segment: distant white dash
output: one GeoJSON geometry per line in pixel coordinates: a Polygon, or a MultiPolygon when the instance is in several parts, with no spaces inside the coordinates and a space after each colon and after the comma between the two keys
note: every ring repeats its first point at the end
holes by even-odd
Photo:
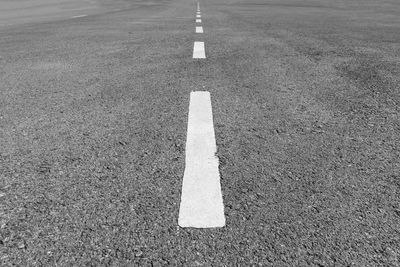
{"type": "Polygon", "coordinates": [[[206,58],[205,51],[204,42],[200,42],[196,41],[197,42],[194,42],[193,54],[193,58],[203,59],[206,58]]]}
{"type": "Polygon", "coordinates": [[[203,33],[203,27],[201,26],[196,26],[196,33],[203,33]]]}
{"type": "Polygon", "coordinates": [[[196,17],[197,18],[201,18],[201,15],[197,14],[196,17]]]}
{"type": "Polygon", "coordinates": [[[78,18],[85,17],[88,15],[78,15],[76,16],[71,17],[73,18],[78,18]]]}
{"type": "Polygon", "coordinates": [[[201,91],[203,92],[191,92],[190,97],[186,149],[185,170],[182,185],[181,201],[180,206],[178,224],[182,227],[204,228],[221,227],[225,226],[224,208],[218,166],[218,159],[215,154],[216,150],[215,134],[213,124],[211,100],[209,92],[201,91]]]}
{"type": "Polygon", "coordinates": [[[201,23],[202,22],[201,19],[196,19],[196,23],[201,23]]]}

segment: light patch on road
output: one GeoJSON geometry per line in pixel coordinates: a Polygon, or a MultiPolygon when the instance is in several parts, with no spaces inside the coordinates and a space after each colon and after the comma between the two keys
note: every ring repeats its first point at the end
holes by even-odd
{"type": "Polygon", "coordinates": [[[203,59],[206,58],[205,51],[204,42],[200,42],[196,41],[197,42],[194,42],[193,54],[193,58],[199,59],[203,59]]]}
{"type": "Polygon", "coordinates": [[[213,124],[211,100],[209,92],[191,92],[190,97],[187,135],[186,150],[185,169],[184,173],[178,223],[182,227],[208,228],[225,226],[225,221],[223,201],[218,167],[219,163],[216,154],[216,144],[213,124]]]}
{"type": "Polygon", "coordinates": [[[201,18],[201,15],[196,15],[196,18],[201,18]]]}
{"type": "Polygon", "coordinates": [[[196,23],[201,23],[202,22],[201,19],[196,19],[196,23]]]}
{"type": "Polygon", "coordinates": [[[86,15],[78,15],[76,16],[71,17],[73,18],[80,18],[88,16],[86,15]]]}
{"type": "Polygon", "coordinates": [[[203,33],[203,27],[201,26],[196,26],[196,33],[203,33]]]}

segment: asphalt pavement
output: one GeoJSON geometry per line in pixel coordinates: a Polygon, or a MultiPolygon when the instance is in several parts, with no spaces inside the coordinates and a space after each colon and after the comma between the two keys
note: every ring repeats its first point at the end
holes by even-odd
{"type": "Polygon", "coordinates": [[[202,23],[196,23],[196,1],[171,0],[129,1],[100,0],[88,7],[60,10],[56,17],[38,11],[31,22],[13,15],[13,23],[0,25],[0,266],[400,266],[400,3],[395,1],[335,0],[200,0],[202,23]],[[208,228],[179,227],[178,220],[184,169],[190,95],[192,91],[210,91],[225,221],[224,227],[208,228]],[[194,42],[204,42],[205,58],[193,58],[194,42]],[[196,33],[196,27],[201,25],[204,33],[196,33]]]}

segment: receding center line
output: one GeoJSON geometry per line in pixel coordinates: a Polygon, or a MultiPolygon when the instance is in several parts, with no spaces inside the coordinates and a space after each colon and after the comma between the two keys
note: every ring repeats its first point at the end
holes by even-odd
{"type": "Polygon", "coordinates": [[[196,26],[196,33],[203,33],[203,27],[201,26],[196,26]]]}
{"type": "Polygon", "coordinates": [[[182,227],[208,228],[225,226],[224,208],[220,182],[220,177],[218,167],[219,162],[216,156],[216,144],[213,123],[210,93],[206,91],[191,92],[190,97],[187,134],[185,164],[178,223],[182,227]]]}

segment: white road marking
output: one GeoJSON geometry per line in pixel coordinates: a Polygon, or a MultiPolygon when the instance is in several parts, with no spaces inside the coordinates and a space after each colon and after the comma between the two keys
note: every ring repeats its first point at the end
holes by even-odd
{"type": "Polygon", "coordinates": [[[73,18],[78,18],[85,17],[88,15],[78,15],[76,16],[71,17],[73,18]]]}
{"type": "Polygon", "coordinates": [[[196,41],[195,43],[194,41],[193,58],[197,58],[202,59],[206,58],[204,44],[204,42],[200,42],[196,41]]]}
{"type": "Polygon", "coordinates": [[[197,9],[199,12],[200,9],[199,2],[197,2],[197,9]]]}
{"type": "Polygon", "coordinates": [[[202,22],[201,19],[196,19],[196,23],[201,23],[202,22]]]}
{"type": "Polygon", "coordinates": [[[196,92],[191,92],[190,97],[186,149],[185,169],[184,173],[178,223],[182,227],[189,227],[202,228],[221,227],[225,226],[224,208],[218,166],[219,162],[216,156],[216,144],[213,123],[210,93],[205,91],[200,91],[196,92]]]}
{"type": "Polygon", "coordinates": [[[196,33],[203,33],[203,27],[201,26],[196,26],[196,33]]]}
{"type": "Polygon", "coordinates": [[[197,18],[201,18],[201,15],[197,14],[196,17],[197,18]]]}

